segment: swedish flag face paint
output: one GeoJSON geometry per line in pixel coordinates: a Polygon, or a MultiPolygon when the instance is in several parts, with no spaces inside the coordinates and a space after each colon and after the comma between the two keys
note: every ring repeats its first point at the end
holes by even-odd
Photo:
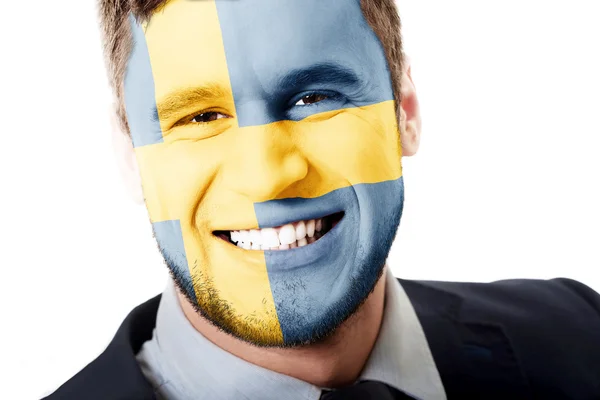
{"type": "Polygon", "coordinates": [[[131,20],[135,43],[125,79],[125,97],[128,120],[143,183],[145,199],[159,247],[179,286],[201,313],[223,329],[240,338],[258,345],[291,345],[310,342],[328,334],[356,310],[374,286],[382,270],[401,215],[403,196],[401,154],[390,77],[382,46],[362,15],[359,0],[328,2],[320,0],[267,0],[209,1],[172,0],[143,25],[131,20]]]}

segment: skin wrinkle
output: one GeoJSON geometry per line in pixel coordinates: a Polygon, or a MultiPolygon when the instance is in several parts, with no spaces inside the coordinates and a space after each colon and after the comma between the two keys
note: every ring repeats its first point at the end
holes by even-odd
{"type": "MultiPolygon", "coordinates": [[[[198,222],[203,220],[203,218],[208,216],[210,214],[209,210],[203,209],[201,207],[202,201],[208,192],[202,191],[202,185],[198,185],[198,192],[195,197],[197,199],[192,209],[191,215],[192,221],[191,220],[192,225],[200,226],[204,225],[198,222]]],[[[216,169],[209,177],[207,185],[210,186],[219,176],[220,169],[216,169]]],[[[214,213],[214,208],[219,207],[216,205],[212,205],[214,213]]],[[[205,219],[209,220],[208,218],[205,219]]]]}
{"type": "Polygon", "coordinates": [[[157,103],[157,116],[160,116],[160,120],[165,121],[170,121],[176,117],[182,117],[182,110],[198,108],[197,104],[226,99],[228,95],[224,89],[216,85],[191,88],[184,88],[176,91],[166,96],[157,103]]]}

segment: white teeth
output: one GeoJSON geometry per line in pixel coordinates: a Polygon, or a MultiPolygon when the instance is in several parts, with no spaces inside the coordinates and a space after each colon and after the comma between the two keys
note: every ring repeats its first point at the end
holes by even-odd
{"type": "Polygon", "coordinates": [[[249,231],[249,235],[250,241],[254,244],[262,244],[261,237],[261,233],[260,231],[256,229],[253,229],[249,231]]]}
{"type": "Polygon", "coordinates": [[[269,228],[244,230],[230,231],[230,238],[232,242],[236,243],[238,247],[248,250],[287,250],[305,246],[314,242],[322,236],[321,231],[323,228],[323,219],[312,219],[288,224],[275,228],[269,228]]]}
{"type": "Polygon", "coordinates": [[[240,230],[239,233],[238,237],[238,241],[251,243],[250,242],[250,236],[249,231],[245,230],[240,230]]]}
{"type": "Polygon", "coordinates": [[[311,238],[314,236],[315,230],[315,220],[308,220],[306,224],[306,232],[308,237],[311,238]]]}
{"type": "Polygon", "coordinates": [[[278,247],[280,244],[279,237],[276,230],[272,228],[265,228],[260,230],[261,234],[262,244],[267,245],[272,248],[274,247],[278,247]]]}
{"type": "Polygon", "coordinates": [[[300,221],[296,224],[295,231],[295,239],[297,239],[299,240],[305,237],[306,237],[307,231],[306,225],[304,221],[300,221]]]}
{"type": "Polygon", "coordinates": [[[296,241],[296,232],[293,225],[291,224],[287,224],[283,226],[282,226],[279,232],[279,242],[282,244],[288,244],[288,245],[296,241]]]}

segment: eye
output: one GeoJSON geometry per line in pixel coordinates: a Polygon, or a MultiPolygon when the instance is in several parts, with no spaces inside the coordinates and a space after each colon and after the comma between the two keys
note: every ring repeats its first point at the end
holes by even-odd
{"type": "Polygon", "coordinates": [[[193,116],[190,122],[199,123],[205,123],[213,121],[224,118],[230,118],[229,116],[218,112],[210,111],[198,114],[193,116]]]}
{"type": "Polygon", "coordinates": [[[328,96],[324,94],[318,93],[314,93],[303,96],[295,105],[298,106],[303,106],[308,105],[322,101],[328,98],[328,96]]]}

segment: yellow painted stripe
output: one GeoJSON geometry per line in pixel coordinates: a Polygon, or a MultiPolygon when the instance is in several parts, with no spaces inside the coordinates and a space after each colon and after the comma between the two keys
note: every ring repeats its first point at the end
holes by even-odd
{"type": "MultiPolygon", "coordinates": [[[[198,111],[203,105],[195,102],[192,109],[180,111],[184,114],[167,119],[159,113],[165,143],[138,147],[136,151],[147,206],[151,221],[180,220],[187,260],[199,305],[209,313],[217,306],[216,297],[223,301],[228,311],[224,313],[225,322],[245,338],[279,343],[283,341],[270,286],[263,252],[254,252],[251,256],[225,248],[226,244],[211,235],[214,221],[234,221],[251,224],[257,224],[252,203],[240,201],[233,192],[215,193],[205,190],[216,176],[216,169],[220,161],[219,154],[223,154],[222,140],[209,144],[192,140],[181,140],[180,136],[169,134],[174,118],[184,118],[186,112],[198,111]],[[231,203],[236,207],[220,207],[231,203]]],[[[200,1],[174,0],[154,16],[144,29],[155,82],[155,97],[158,104],[175,91],[202,85],[209,81],[228,94],[220,99],[222,108],[232,108],[234,104],[216,8],[214,1],[200,1]]]]}

